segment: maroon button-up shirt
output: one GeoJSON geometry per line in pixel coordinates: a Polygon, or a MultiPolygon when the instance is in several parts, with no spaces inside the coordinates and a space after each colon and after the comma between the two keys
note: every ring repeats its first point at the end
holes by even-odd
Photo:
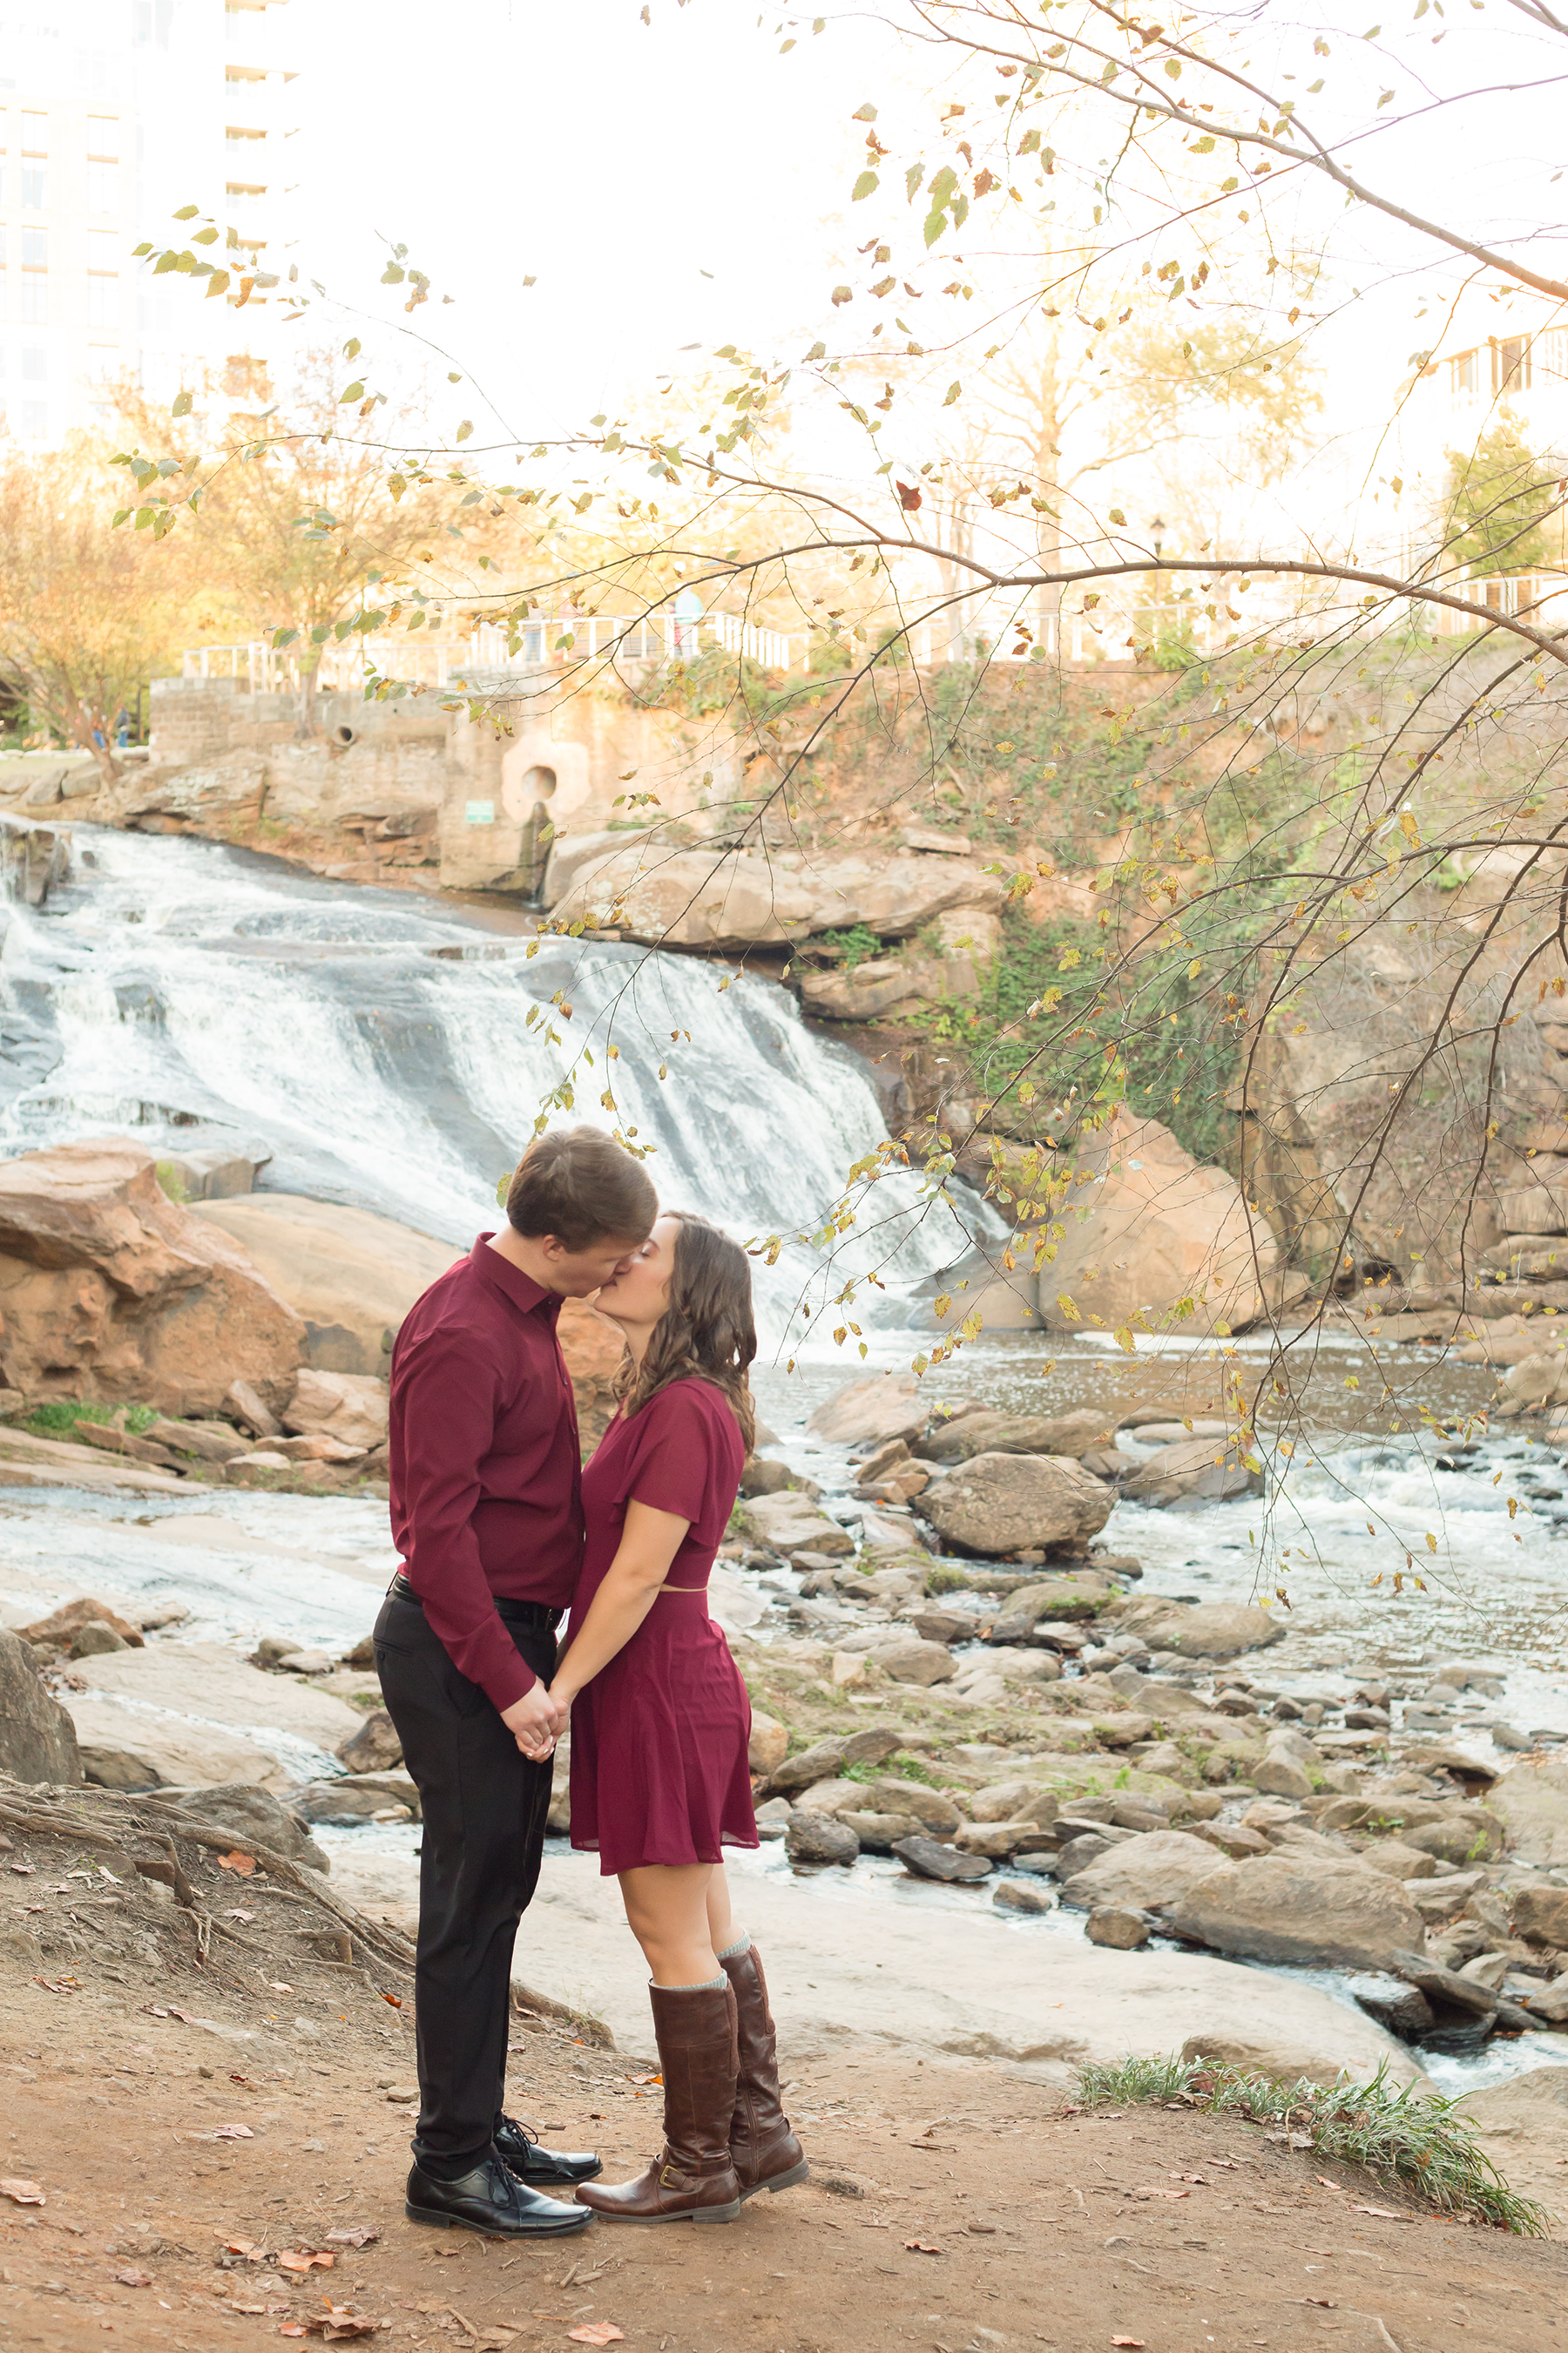
{"type": "Polygon", "coordinates": [[[579,1441],[574,1392],[555,1332],[561,1302],[491,1248],[482,1234],[471,1250],[420,1296],[402,1324],[393,1354],[390,1390],[390,1509],[393,1535],[429,1622],[461,1672],[479,1684],[500,1711],[514,1704],[537,1680],[517,1651],[494,1607],[496,1597],[563,1608],[570,1603],[584,1546],[579,1441]]]}

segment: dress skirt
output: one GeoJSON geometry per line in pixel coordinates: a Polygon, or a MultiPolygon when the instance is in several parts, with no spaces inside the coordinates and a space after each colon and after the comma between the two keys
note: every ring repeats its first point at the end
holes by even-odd
{"type": "Polygon", "coordinates": [[[663,1590],[631,1640],[573,1703],[570,1768],[571,1841],[574,1849],[599,1852],[604,1875],[647,1865],[676,1867],[719,1862],[724,1847],[759,1845],[747,1755],[752,1717],[749,1696],[721,1629],[709,1618],[706,1593],[663,1590]]]}

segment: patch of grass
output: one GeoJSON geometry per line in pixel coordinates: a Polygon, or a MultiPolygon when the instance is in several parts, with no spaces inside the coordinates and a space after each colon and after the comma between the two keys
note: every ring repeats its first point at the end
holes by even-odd
{"type": "Polygon", "coordinates": [[[1494,2166],[1476,2147],[1471,2126],[1456,2113],[1455,2101],[1389,2084],[1384,2065],[1368,2083],[1321,2086],[1303,2079],[1286,2084],[1215,2062],[1162,2055],[1087,2066],[1079,2077],[1079,2096],[1086,2107],[1173,2100],[1205,2113],[1238,2116],[1279,2130],[1318,2157],[1357,2164],[1383,2178],[1412,2186],[1442,2211],[1468,2215],[1519,2235],[1547,2237],[1550,2219],[1541,2204],[1512,2192],[1494,2166]]]}
{"type": "Polygon", "coordinates": [[[937,1776],[921,1761],[906,1752],[899,1751],[878,1765],[852,1764],[842,1768],[840,1777],[866,1784],[886,1778],[899,1778],[933,1787],[941,1786],[937,1776]]]}
{"type": "Polygon", "coordinates": [[[886,944],[881,936],[869,926],[862,923],[840,930],[830,930],[818,935],[816,944],[838,948],[841,955],[841,969],[851,973],[859,965],[881,956],[885,952],[886,944]]]}
{"type": "Polygon", "coordinates": [[[940,1596],[944,1593],[970,1589],[971,1578],[964,1571],[946,1565],[936,1565],[929,1570],[926,1577],[926,1592],[929,1597],[940,1596]]]}
{"type": "Polygon", "coordinates": [[[172,1161],[163,1160],[156,1163],[154,1172],[158,1184],[167,1198],[177,1204],[184,1205],[190,1198],[184,1179],[175,1165],[172,1161]]]}
{"type": "Polygon", "coordinates": [[[137,1404],[114,1405],[93,1400],[58,1399],[42,1402],[23,1417],[19,1425],[38,1435],[69,1439],[79,1421],[104,1425],[112,1424],[118,1416],[123,1415],[122,1427],[134,1435],[160,1418],[155,1409],[137,1404]]]}

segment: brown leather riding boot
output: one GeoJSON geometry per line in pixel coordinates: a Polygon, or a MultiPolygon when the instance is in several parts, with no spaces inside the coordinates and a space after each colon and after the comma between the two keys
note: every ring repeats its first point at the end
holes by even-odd
{"type": "Polygon", "coordinates": [[[729,2222],[740,2214],[741,2196],[729,2146],[730,2126],[735,2105],[738,2062],[735,1994],[728,1984],[669,1989],[652,1983],[649,1989],[665,2089],[665,2146],[661,2156],[642,2177],[613,2186],[597,2181],[578,2186],[577,2199],[606,2219],[650,2224],[689,2220],[698,2222],[729,2222]]]}
{"type": "Polygon", "coordinates": [[[769,2010],[765,1977],[754,1945],[742,1953],[721,1957],[737,2003],[739,2065],[736,2100],[730,2132],[730,2147],[742,2201],[764,2188],[773,2193],[807,2179],[810,2167],[782,2108],[776,2056],[775,2028],[769,2010]]]}

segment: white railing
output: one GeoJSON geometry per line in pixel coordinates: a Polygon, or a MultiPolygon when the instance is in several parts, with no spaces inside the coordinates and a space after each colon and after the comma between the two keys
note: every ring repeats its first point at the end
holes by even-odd
{"type": "Polygon", "coordinates": [[[1415,612],[1426,611],[1437,636],[1462,635],[1490,616],[1525,618],[1554,632],[1568,628],[1568,575],[1558,573],[1522,573],[1479,576],[1442,585],[1475,610],[1477,621],[1450,607],[1415,606],[1415,612]]]}

